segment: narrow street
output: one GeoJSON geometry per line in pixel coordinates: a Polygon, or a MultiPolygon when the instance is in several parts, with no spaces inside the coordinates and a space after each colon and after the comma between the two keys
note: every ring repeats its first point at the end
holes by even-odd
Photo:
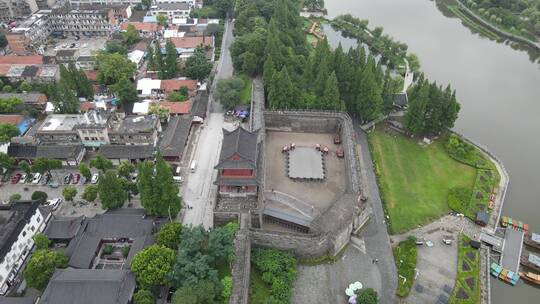
{"type": "Polygon", "coordinates": [[[182,189],[182,195],[184,203],[186,207],[184,216],[182,221],[186,225],[201,225],[206,229],[210,228],[213,222],[212,218],[213,204],[215,200],[217,192],[217,186],[213,184],[217,173],[214,168],[218,161],[221,148],[221,143],[223,138],[222,128],[231,129],[231,127],[224,122],[224,115],[221,105],[214,100],[213,93],[218,80],[231,77],[233,72],[232,60],[230,56],[229,47],[233,43],[234,39],[232,32],[234,25],[232,21],[227,21],[225,25],[225,30],[223,35],[222,52],[217,67],[214,81],[210,90],[207,119],[201,128],[197,143],[190,160],[186,179],[186,183],[182,189]],[[193,161],[197,162],[194,172],[191,172],[190,166],[193,161]]]}

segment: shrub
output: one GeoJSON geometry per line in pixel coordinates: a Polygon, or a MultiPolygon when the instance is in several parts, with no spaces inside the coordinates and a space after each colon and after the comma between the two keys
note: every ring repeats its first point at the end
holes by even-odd
{"type": "Polygon", "coordinates": [[[134,294],[133,299],[133,303],[136,304],[154,304],[155,300],[154,296],[151,291],[150,291],[146,289],[140,289],[134,294]]]}
{"type": "Polygon", "coordinates": [[[225,276],[221,281],[223,287],[222,294],[223,299],[227,302],[228,302],[231,295],[233,282],[231,276],[225,276]]]}
{"type": "Polygon", "coordinates": [[[258,248],[253,251],[251,262],[255,265],[256,269],[262,273],[262,280],[266,283],[271,286],[270,292],[272,300],[278,303],[288,303],[290,298],[291,290],[296,274],[296,265],[297,261],[294,255],[290,252],[282,251],[274,249],[262,249],[258,248]]]}
{"type": "Polygon", "coordinates": [[[471,199],[472,192],[470,189],[462,187],[457,187],[450,190],[448,196],[448,200],[447,200],[449,208],[457,212],[466,214],[469,207],[471,199]]]}
{"type": "Polygon", "coordinates": [[[377,293],[374,289],[370,288],[364,288],[366,289],[357,290],[357,303],[368,304],[377,304],[378,302],[378,297],[377,293]]]}
{"type": "Polygon", "coordinates": [[[31,199],[33,200],[37,200],[41,202],[45,202],[46,201],[48,197],[47,193],[46,193],[42,191],[36,191],[32,193],[31,199]]]}
{"type": "Polygon", "coordinates": [[[122,253],[125,258],[127,258],[127,257],[129,254],[130,250],[130,246],[126,245],[127,246],[122,247],[122,253]]]}
{"type": "Polygon", "coordinates": [[[50,245],[50,241],[46,235],[42,233],[37,233],[31,238],[34,240],[35,244],[37,250],[44,249],[48,249],[49,245],[50,245]]]}
{"type": "Polygon", "coordinates": [[[401,297],[407,297],[414,283],[414,279],[416,272],[415,270],[417,261],[417,256],[416,239],[411,236],[397,246],[393,248],[394,257],[398,272],[398,286],[396,294],[401,297]],[[406,277],[406,281],[402,279],[406,277]]]}
{"type": "Polygon", "coordinates": [[[21,199],[21,195],[17,193],[13,194],[9,197],[9,202],[12,203],[20,200],[21,199]]]}
{"type": "Polygon", "coordinates": [[[156,236],[156,242],[158,245],[162,245],[174,250],[177,250],[180,243],[181,242],[182,224],[177,222],[167,222],[160,230],[156,236]]]}
{"type": "Polygon", "coordinates": [[[103,255],[108,255],[112,254],[113,250],[113,246],[109,244],[108,244],[104,245],[104,246],[102,251],[103,255]]]}
{"type": "Polygon", "coordinates": [[[98,190],[97,186],[90,185],[85,188],[83,193],[82,196],[83,199],[89,202],[94,202],[96,199],[98,194],[98,190]]]}

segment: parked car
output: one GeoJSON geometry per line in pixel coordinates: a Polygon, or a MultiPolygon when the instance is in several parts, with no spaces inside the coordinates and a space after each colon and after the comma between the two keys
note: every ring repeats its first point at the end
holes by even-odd
{"type": "Polygon", "coordinates": [[[173,176],[173,180],[177,183],[182,184],[184,180],[182,176],[173,176]]]}
{"type": "Polygon", "coordinates": [[[52,206],[52,209],[53,211],[57,209],[62,202],[62,199],[60,198],[54,198],[56,199],[47,200],[47,203],[46,201],[45,206],[52,206]]]}
{"type": "Polygon", "coordinates": [[[60,185],[56,182],[52,182],[49,186],[51,188],[58,188],[59,186],[60,185]]]}
{"type": "Polygon", "coordinates": [[[81,178],[80,174],[77,173],[73,175],[72,185],[73,184],[78,184],[80,180],[80,176],[81,178]]]}
{"type": "Polygon", "coordinates": [[[70,184],[71,181],[73,177],[73,174],[70,173],[68,174],[64,177],[64,184],[70,184]]]}
{"type": "Polygon", "coordinates": [[[137,182],[138,174],[136,173],[132,173],[134,174],[131,174],[130,178],[132,182],[135,182],[133,183],[137,182]]]}
{"type": "Polygon", "coordinates": [[[17,184],[21,178],[22,174],[20,173],[15,174],[13,177],[12,175],[11,182],[13,184],[17,184]]]}
{"type": "Polygon", "coordinates": [[[18,183],[23,184],[26,182],[27,174],[23,173],[21,176],[19,181],[18,182],[18,183]]]}
{"type": "Polygon", "coordinates": [[[41,184],[44,185],[45,185],[50,181],[51,177],[49,174],[45,174],[42,179],[41,184]]]}
{"type": "Polygon", "coordinates": [[[38,184],[42,178],[42,174],[40,173],[35,173],[32,180],[32,184],[38,184]]]}
{"type": "Polygon", "coordinates": [[[91,184],[95,184],[97,183],[99,179],[99,175],[98,173],[94,173],[92,176],[91,180],[91,184]]]}

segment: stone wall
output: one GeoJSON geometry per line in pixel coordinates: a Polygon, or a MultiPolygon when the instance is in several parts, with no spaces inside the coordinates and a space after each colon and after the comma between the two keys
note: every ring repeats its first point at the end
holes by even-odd
{"type": "Polygon", "coordinates": [[[249,238],[249,232],[247,228],[249,224],[249,218],[246,214],[242,214],[240,222],[240,230],[237,232],[235,240],[235,259],[233,263],[232,272],[233,285],[229,304],[247,304],[249,300],[250,272],[251,244],[249,238]]]}
{"type": "Polygon", "coordinates": [[[214,212],[213,215],[213,226],[219,226],[224,225],[230,222],[238,222],[239,220],[239,213],[231,212],[214,212]]]}
{"type": "Polygon", "coordinates": [[[262,247],[276,248],[282,250],[292,250],[299,258],[307,258],[316,257],[331,253],[329,246],[328,234],[326,233],[322,234],[310,235],[299,234],[290,232],[285,232],[269,231],[251,228],[249,231],[250,238],[252,245],[262,247]]]}

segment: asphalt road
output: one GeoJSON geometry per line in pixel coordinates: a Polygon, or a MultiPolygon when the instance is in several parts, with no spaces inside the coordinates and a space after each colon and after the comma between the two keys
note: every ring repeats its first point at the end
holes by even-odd
{"type": "Polygon", "coordinates": [[[203,126],[190,162],[196,161],[197,165],[195,172],[188,172],[187,175],[186,183],[182,189],[182,193],[184,202],[187,206],[182,222],[186,225],[201,225],[207,229],[212,227],[213,221],[212,216],[213,206],[217,193],[217,186],[213,184],[217,176],[217,172],[214,168],[218,161],[223,137],[222,128],[232,129],[229,125],[224,122],[224,117],[223,110],[220,104],[214,100],[213,93],[218,80],[231,77],[233,73],[233,68],[229,48],[234,40],[232,30],[234,23],[230,21],[226,21],[222,44],[222,51],[215,75],[213,84],[210,91],[208,108],[209,114],[203,126]]]}

